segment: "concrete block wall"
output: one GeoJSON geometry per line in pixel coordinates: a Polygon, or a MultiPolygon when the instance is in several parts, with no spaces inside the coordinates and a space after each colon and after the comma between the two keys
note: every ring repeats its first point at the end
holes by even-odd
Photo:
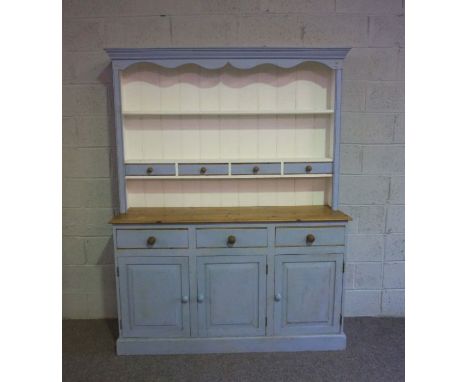
{"type": "Polygon", "coordinates": [[[348,240],[349,248],[345,278],[345,316],[404,316],[404,17],[403,0],[162,0],[158,1],[144,0],[63,0],[63,317],[68,318],[99,318],[116,316],[111,227],[107,224],[117,205],[115,172],[111,73],[108,59],[102,48],[109,47],[295,46],[302,47],[351,47],[344,68],[341,194],[339,207],[354,218],[350,225],[348,240]]]}

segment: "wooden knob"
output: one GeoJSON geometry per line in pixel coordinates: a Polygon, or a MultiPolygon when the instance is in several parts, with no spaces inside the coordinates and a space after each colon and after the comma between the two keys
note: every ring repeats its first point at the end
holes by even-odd
{"type": "Polygon", "coordinates": [[[259,167],[258,166],[254,166],[253,169],[253,173],[258,173],[259,169],[259,167]]]}
{"type": "Polygon", "coordinates": [[[306,237],[306,242],[310,244],[312,244],[315,240],[315,236],[312,234],[308,234],[306,237]]]}
{"type": "Polygon", "coordinates": [[[150,236],[147,240],[147,244],[151,246],[155,244],[156,242],[156,237],[152,236],[150,236]]]}
{"type": "Polygon", "coordinates": [[[309,173],[310,172],[312,171],[312,166],[311,165],[307,165],[305,168],[305,171],[309,173]]]}
{"type": "Polygon", "coordinates": [[[207,172],[207,168],[205,167],[201,167],[200,169],[200,173],[203,174],[205,174],[207,172]]]}
{"type": "Polygon", "coordinates": [[[149,175],[153,173],[153,167],[148,167],[146,171],[147,174],[149,175]]]}
{"type": "Polygon", "coordinates": [[[227,241],[228,245],[233,245],[236,241],[236,237],[234,235],[230,235],[229,237],[228,235],[227,241]]]}
{"type": "Polygon", "coordinates": [[[280,293],[276,293],[274,297],[275,301],[279,302],[280,301],[282,297],[280,293]]]}
{"type": "Polygon", "coordinates": [[[181,300],[183,304],[184,303],[187,303],[189,301],[189,297],[187,296],[182,296],[181,300]]]}

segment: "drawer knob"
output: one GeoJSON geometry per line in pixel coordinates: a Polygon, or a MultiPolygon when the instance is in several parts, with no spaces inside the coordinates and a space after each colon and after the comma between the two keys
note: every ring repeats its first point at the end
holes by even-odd
{"type": "Polygon", "coordinates": [[[198,303],[202,303],[204,300],[204,296],[203,294],[199,294],[197,297],[197,301],[198,303]]]}
{"type": "Polygon", "coordinates": [[[259,172],[259,170],[260,170],[258,166],[254,166],[252,170],[253,170],[253,174],[254,172],[255,174],[259,172]]]}
{"type": "Polygon", "coordinates": [[[308,244],[312,244],[315,240],[315,236],[312,234],[308,234],[306,237],[306,241],[308,244]]]}
{"type": "Polygon", "coordinates": [[[147,240],[147,244],[151,246],[153,246],[156,242],[156,237],[152,236],[150,236],[147,240]]]}
{"type": "Polygon", "coordinates": [[[205,167],[201,167],[200,170],[200,174],[205,174],[207,172],[207,168],[205,167]]]}
{"type": "Polygon", "coordinates": [[[280,301],[282,297],[280,293],[276,293],[274,297],[274,300],[278,302],[280,301]]]}
{"type": "Polygon", "coordinates": [[[310,165],[308,165],[305,167],[305,171],[309,173],[312,171],[312,166],[310,165]]]}
{"type": "Polygon", "coordinates": [[[182,296],[182,300],[181,298],[182,303],[187,303],[189,301],[189,297],[187,296],[182,296]]]}
{"type": "Polygon", "coordinates": [[[149,166],[151,167],[148,167],[146,171],[147,175],[151,175],[153,172],[153,167],[149,166]]]}
{"type": "Polygon", "coordinates": [[[235,244],[236,240],[236,237],[233,235],[229,235],[231,236],[228,236],[227,240],[227,244],[230,245],[231,245],[235,244]]]}

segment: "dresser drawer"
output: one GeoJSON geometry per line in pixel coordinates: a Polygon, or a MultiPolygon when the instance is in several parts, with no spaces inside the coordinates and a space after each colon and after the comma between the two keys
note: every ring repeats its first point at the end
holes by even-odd
{"type": "Polygon", "coordinates": [[[332,163],[324,162],[300,162],[302,163],[294,162],[284,162],[284,174],[325,174],[332,173],[332,163]]]}
{"type": "Polygon", "coordinates": [[[330,227],[326,227],[277,227],[276,230],[275,245],[278,247],[295,247],[318,246],[345,245],[345,227],[332,226],[330,227]]]}
{"type": "Polygon", "coordinates": [[[116,229],[116,242],[117,248],[124,249],[139,249],[164,248],[168,249],[173,248],[188,248],[188,229],[130,229],[126,230],[116,229]]]}
{"type": "Polygon", "coordinates": [[[231,164],[231,175],[262,175],[277,174],[277,175],[281,174],[281,163],[244,163],[240,164],[231,164]]]}
{"type": "Polygon", "coordinates": [[[132,164],[125,166],[127,176],[168,176],[175,175],[175,164],[132,164]]]}
{"type": "Polygon", "coordinates": [[[266,228],[242,228],[202,229],[201,228],[196,230],[196,244],[197,248],[237,248],[260,247],[268,247],[268,237],[266,228]]]}
{"type": "Polygon", "coordinates": [[[179,172],[179,175],[228,175],[228,164],[205,164],[201,163],[199,164],[179,164],[178,168],[179,172]]]}

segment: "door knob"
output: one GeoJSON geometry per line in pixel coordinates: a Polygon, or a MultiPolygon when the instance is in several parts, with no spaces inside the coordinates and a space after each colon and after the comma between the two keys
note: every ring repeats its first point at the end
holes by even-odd
{"type": "Polygon", "coordinates": [[[282,297],[280,293],[276,293],[274,297],[275,301],[279,302],[280,301],[282,297]]]}
{"type": "Polygon", "coordinates": [[[187,303],[189,301],[189,297],[187,296],[182,296],[182,300],[181,298],[182,303],[187,303]]]}
{"type": "Polygon", "coordinates": [[[204,300],[204,296],[203,294],[199,294],[197,297],[197,302],[202,303],[204,300]]]}
{"type": "Polygon", "coordinates": [[[308,234],[306,237],[306,241],[308,244],[312,244],[315,240],[315,236],[312,234],[308,234]]]}

